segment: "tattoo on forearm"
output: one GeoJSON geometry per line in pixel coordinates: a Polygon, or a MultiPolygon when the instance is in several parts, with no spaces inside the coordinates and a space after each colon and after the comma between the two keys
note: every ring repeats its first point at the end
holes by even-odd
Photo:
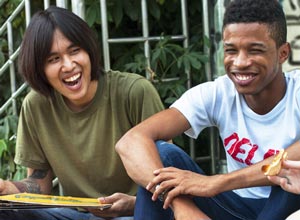
{"type": "Polygon", "coordinates": [[[38,193],[41,193],[41,189],[40,186],[36,180],[45,178],[47,176],[48,170],[34,170],[32,174],[27,178],[21,181],[16,182],[12,182],[20,192],[38,193]]]}
{"type": "Polygon", "coordinates": [[[17,188],[20,192],[36,193],[40,194],[41,192],[41,190],[39,184],[33,180],[27,178],[22,181],[18,182],[13,182],[13,183],[17,188]]]}
{"type": "Polygon", "coordinates": [[[16,187],[19,191],[20,192],[27,192],[27,188],[25,183],[23,182],[12,182],[16,187]]]}

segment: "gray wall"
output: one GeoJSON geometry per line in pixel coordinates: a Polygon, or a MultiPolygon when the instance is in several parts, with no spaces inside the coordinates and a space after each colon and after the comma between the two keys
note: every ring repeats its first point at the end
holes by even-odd
{"type": "Polygon", "coordinates": [[[286,62],[284,66],[284,70],[291,70],[296,68],[300,69],[300,0],[283,0],[282,3],[286,14],[288,31],[288,42],[290,42],[292,50],[292,52],[288,62],[286,62]]]}

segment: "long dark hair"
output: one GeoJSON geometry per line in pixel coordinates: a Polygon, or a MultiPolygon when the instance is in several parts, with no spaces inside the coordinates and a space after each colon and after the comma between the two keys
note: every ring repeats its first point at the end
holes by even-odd
{"type": "Polygon", "coordinates": [[[49,84],[44,72],[45,62],[51,50],[53,39],[54,30],[59,29],[67,39],[84,50],[89,54],[91,65],[91,79],[96,81],[103,72],[100,62],[100,51],[96,35],[92,29],[77,15],[66,9],[54,6],[50,6],[48,9],[38,12],[33,16],[24,36],[19,56],[18,70],[28,84],[36,91],[48,97],[53,95],[53,87],[49,84]]]}

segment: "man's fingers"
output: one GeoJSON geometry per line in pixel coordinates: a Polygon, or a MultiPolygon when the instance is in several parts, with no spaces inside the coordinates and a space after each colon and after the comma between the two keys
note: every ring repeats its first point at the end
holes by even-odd
{"type": "Polygon", "coordinates": [[[300,161],[285,160],[284,162],[283,160],[283,165],[285,168],[289,168],[300,169],[300,161]]]}

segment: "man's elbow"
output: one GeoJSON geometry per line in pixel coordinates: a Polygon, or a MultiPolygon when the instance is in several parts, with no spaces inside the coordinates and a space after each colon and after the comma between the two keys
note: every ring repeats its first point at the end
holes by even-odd
{"type": "Polygon", "coordinates": [[[115,148],[116,152],[120,155],[121,159],[123,155],[124,156],[126,152],[127,147],[126,142],[126,138],[127,140],[126,133],[124,136],[120,138],[118,142],[116,143],[115,148]]]}

